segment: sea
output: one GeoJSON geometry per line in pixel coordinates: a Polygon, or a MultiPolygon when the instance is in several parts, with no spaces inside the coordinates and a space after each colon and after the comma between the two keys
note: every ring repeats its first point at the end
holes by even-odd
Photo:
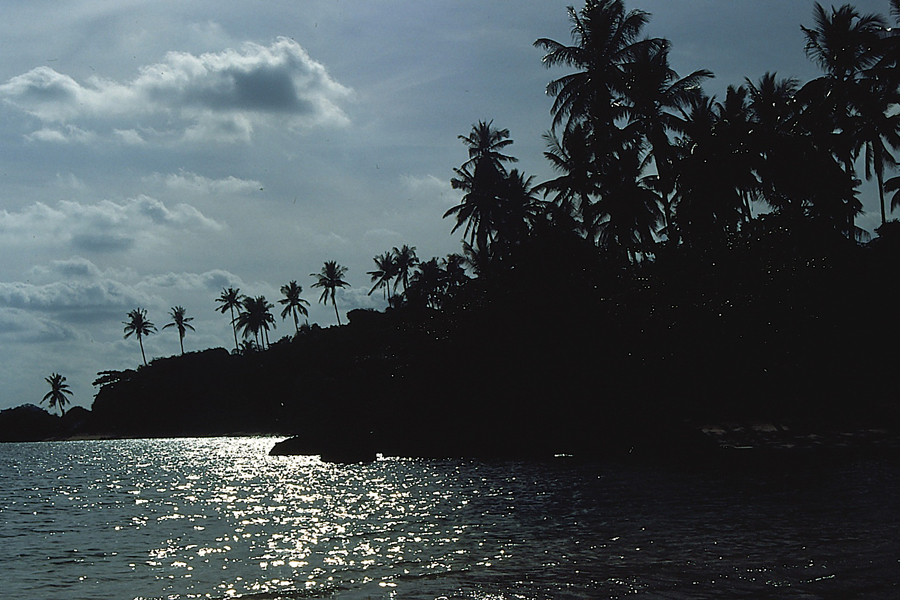
{"type": "Polygon", "coordinates": [[[741,460],[702,464],[673,460],[615,460],[582,463],[566,456],[544,461],[491,461],[382,458],[367,464],[335,464],[304,456],[268,456],[278,437],[225,437],[219,438],[74,441],[0,444],[0,597],[5,600],[248,599],[464,599],[481,600],[657,598],[900,599],[900,460],[884,457],[741,460]]]}

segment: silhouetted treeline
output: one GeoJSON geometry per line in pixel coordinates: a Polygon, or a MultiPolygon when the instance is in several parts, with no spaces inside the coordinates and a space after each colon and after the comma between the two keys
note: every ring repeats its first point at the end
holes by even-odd
{"type": "MultiPolygon", "coordinates": [[[[892,273],[900,258],[900,224],[887,220],[884,192],[897,191],[897,178],[884,180],[899,144],[897,35],[882,16],[861,14],[849,4],[829,11],[816,4],[811,27],[802,29],[807,55],[823,68],[823,76],[805,84],[771,74],[730,87],[721,101],[704,95],[700,84],[712,74],[701,69],[681,78],[669,67],[669,41],[642,36],[650,15],[616,0],[587,0],[581,10],[569,9],[573,45],[541,38],[545,64],[575,71],[551,81],[546,90],[555,99],[545,155],[560,176],[539,184],[512,165],[510,132],[480,120],[461,140],[469,153],[451,181],[464,195],[446,214],[464,234],[463,254],[421,262],[407,244],[376,257],[372,281],[390,303],[385,311],[350,310],[348,325],[325,329],[298,323],[305,310],[295,282],[283,287],[284,317],[293,315],[296,335],[268,345],[269,304],[261,296],[258,328],[250,327],[251,304],[224,289],[219,311],[235,311],[235,354],[219,348],[155,361],[134,371],[102,373],[88,431],[109,435],[187,435],[252,432],[297,434],[310,452],[357,446],[400,455],[543,455],[701,444],[680,427],[689,420],[764,419],[819,425],[898,424],[892,387],[893,347],[900,332],[890,316],[900,289],[892,273]],[[875,240],[866,244],[855,220],[860,212],[858,158],[879,187],[883,223],[875,240]],[[258,339],[238,353],[237,325],[258,339]]],[[[327,261],[317,284],[334,305],[334,290],[345,285],[343,267],[327,261]]],[[[900,20],[900,4],[891,0],[892,16],[900,20]]]]}

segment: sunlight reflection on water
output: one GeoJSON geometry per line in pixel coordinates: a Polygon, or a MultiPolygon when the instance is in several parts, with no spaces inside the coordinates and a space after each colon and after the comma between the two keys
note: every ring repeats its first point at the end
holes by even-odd
{"type": "Polygon", "coordinates": [[[708,470],[671,472],[647,466],[455,461],[385,460],[363,465],[332,465],[311,457],[268,457],[273,438],[193,439],[100,441],[0,445],[0,577],[4,582],[4,598],[259,598],[337,597],[342,598],[612,598],[639,592],[667,597],[779,597],[786,587],[815,598],[868,585],[866,597],[895,597],[900,552],[898,519],[894,511],[900,488],[895,465],[850,465],[837,472],[759,472],[738,477],[708,470]]]}

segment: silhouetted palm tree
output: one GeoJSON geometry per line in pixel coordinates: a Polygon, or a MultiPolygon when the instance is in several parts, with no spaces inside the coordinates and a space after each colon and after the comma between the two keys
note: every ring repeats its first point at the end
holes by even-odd
{"type": "Polygon", "coordinates": [[[333,305],[339,327],[341,323],[335,300],[336,289],[345,287],[350,285],[343,278],[346,272],[346,267],[340,265],[335,261],[326,261],[320,273],[314,273],[309,275],[318,279],[312,286],[323,289],[323,290],[318,302],[327,303],[329,295],[333,305]]]}
{"type": "Polygon", "coordinates": [[[598,221],[590,228],[596,232],[598,244],[616,255],[625,257],[631,262],[635,262],[639,254],[649,251],[662,216],[659,206],[659,197],[649,184],[646,177],[641,177],[641,166],[637,149],[621,150],[608,165],[607,171],[601,178],[602,195],[597,205],[598,221]]]}
{"type": "Polygon", "coordinates": [[[458,138],[468,147],[469,159],[463,164],[462,168],[483,163],[502,173],[505,169],[503,165],[504,162],[517,162],[517,158],[503,154],[499,151],[512,144],[513,140],[509,139],[510,133],[508,129],[497,129],[492,127],[493,120],[489,121],[480,120],[473,127],[468,136],[459,135],[458,138]]]}
{"type": "Polygon", "coordinates": [[[522,243],[528,235],[538,216],[544,213],[546,203],[536,196],[536,189],[532,186],[533,176],[527,176],[516,169],[512,169],[504,179],[500,190],[499,201],[494,218],[495,239],[508,248],[514,245],[522,243]]]}
{"type": "Polygon", "coordinates": [[[124,338],[126,339],[133,334],[137,337],[141,350],[143,361],[146,366],[147,363],[142,341],[143,337],[151,334],[157,331],[155,325],[147,319],[146,310],[141,308],[135,308],[127,314],[129,320],[124,322],[124,338]]]}
{"type": "Polygon", "coordinates": [[[285,319],[288,314],[292,314],[295,325],[296,332],[299,333],[300,329],[298,313],[308,316],[308,309],[303,305],[309,305],[308,301],[300,297],[303,288],[293,279],[287,285],[283,285],[280,290],[285,297],[279,300],[279,304],[286,305],[281,314],[282,319],[285,319]]]}
{"type": "Polygon", "coordinates": [[[72,391],[70,390],[65,377],[57,373],[54,373],[44,379],[50,385],[51,389],[42,399],[40,403],[48,402],[49,409],[59,408],[61,417],[65,413],[64,406],[70,402],[68,395],[72,395],[72,391]]]}
{"type": "Polygon", "coordinates": [[[187,329],[194,331],[195,330],[193,326],[188,323],[193,320],[193,317],[185,317],[186,312],[184,308],[180,306],[176,306],[171,309],[170,314],[172,322],[163,326],[163,330],[170,327],[176,327],[179,334],[181,353],[183,355],[184,351],[183,340],[187,329]]]}
{"type": "Polygon", "coordinates": [[[465,224],[465,236],[469,236],[471,243],[483,248],[489,244],[495,228],[503,182],[506,177],[506,170],[502,163],[516,161],[513,157],[501,154],[497,151],[512,143],[508,129],[497,130],[492,127],[492,122],[479,121],[469,136],[458,136],[469,148],[469,159],[459,168],[455,168],[456,177],[451,179],[451,187],[464,191],[464,195],[459,205],[449,208],[442,217],[446,218],[455,215],[456,221],[452,233],[465,224]]]}
{"type": "Polygon", "coordinates": [[[872,79],[865,83],[873,89],[860,100],[858,106],[858,121],[855,125],[855,134],[864,151],[865,178],[870,181],[874,174],[878,185],[882,225],[886,222],[886,213],[884,191],[886,166],[892,168],[897,166],[897,161],[891,153],[891,149],[900,149],[900,115],[897,111],[900,99],[896,85],[890,85],[886,82],[872,79]]]}
{"type": "MultiPolygon", "coordinates": [[[[807,83],[800,91],[813,110],[819,129],[825,131],[824,123],[831,122],[834,134],[831,149],[843,165],[848,182],[855,181],[854,157],[860,145],[854,122],[860,105],[871,91],[865,83],[866,70],[879,63],[884,46],[880,41],[887,25],[880,15],[859,13],[856,8],[848,4],[827,11],[817,2],[813,12],[814,27],[801,27],[806,39],[805,54],[825,72],[824,76],[807,83]]],[[[859,210],[855,198],[846,198],[846,234],[852,239],[857,235],[853,217],[859,210]]]]}
{"type": "Polygon", "coordinates": [[[760,185],[761,198],[775,211],[799,215],[804,196],[798,189],[798,183],[808,176],[808,171],[798,164],[800,157],[810,155],[810,136],[801,135],[797,120],[801,106],[795,97],[799,87],[798,79],[790,78],[778,78],[774,72],[767,72],[756,82],[745,79],[749,114],[752,125],[750,134],[751,152],[757,157],[756,170],[760,185]]]}
{"type": "Polygon", "coordinates": [[[409,295],[413,295],[419,298],[427,305],[433,308],[439,308],[446,290],[448,282],[447,272],[440,265],[436,257],[419,264],[411,279],[409,295]]]}
{"type": "MultiPolygon", "coordinates": [[[[649,20],[649,13],[639,10],[626,11],[623,0],[586,0],[584,7],[578,12],[572,6],[568,7],[573,45],[569,46],[547,38],[540,38],[533,44],[547,52],[541,60],[546,67],[563,66],[574,67],[577,71],[550,82],[546,89],[548,95],[556,97],[551,109],[554,129],[564,122],[566,130],[571,130],[578,122],[586,122],[589,128],[592,142],[597,148],[608,149],[610,141],[617,137],[616,121],[622,116],[622,104],[616,101],[626,89],[622,66],[631,61],[640,47],[660,45],[661,39],[641,39],[641,32],[649,20]]],[[[595,153],[597,160],[603,160],[607,152],[597,149],[595,153]]]]}
{"type": "Polygon", "coordinates": [[[626,81],[624,94],[625,112],[630,121],[628,128],[648,141],[658,176],[657,188],[662,202],[663,227],[667,228],[672,219],[670,198],[675,182],[675,151],[669,133],[682,133],[684,120],[674,112],[687,107],[689,100],[700,94],[702,81],[713,76],[712,72],[705,69],[698,70],[680,79],[668,62],[670,43],[661,39],[657,45],[642,45],[637,48],[633,59],[622,66],[626,81]]]}
{"type": "Polygon", "coordinates": [[[224,314],[228,310],[230,313],[233,329],[235,345],[235,350],[238,351],[237,329],[235,317],[235,309],[241,310],[243,297],[238,288],[228,287],[223,289],[221,296],[215,300],[222,305],[215,310],[224,314]]]}
{"type": "Polygon", "coordinates": [[[535,191],[540,191],[545,194],[554,193],[553,201],[558,209],[553,214],[557,221],[566,220],[561,224],[572,230],[580,228],[584,234],[584,216],[590,212],[590,206],[599,191],[593,158],[588,138],[588,129],[583,123],[579,123],[570,130],[563,133],[561,140],[551,131],[542,135],[548,147],[544,154],[554,170],[562,174],[558,177],[536,186],[535,191]]]}
{"type": "Polygon", "coordinates": [[[376,265],[376,269],[367,273],[375,284],[367,295],[371,295],[377,288],[382,288],[384,292],[384,299],[388,300],[388,290],[390,286],[390,282],[396,277],[398,273],[395,255],[391,252],[386,252],[373,258],[376,265]]]}
{"type": "Polygon", "coordinates": [[[419,260],[416,255],[416,247],[412,246],[404,245],[400,248],[394,247],[392,251],[394,263],[396,270],[396,280],[394,286],[395,291],[398,284],[402,283],[403,291],[405,294],[409,286],[409,279],[413,270],[419,262],[419,260]]]}
{"type": "Polygon", "coordinates": [[[466,258],[462,255],[453,253],[448,255],[443,262],[443,268],[446,274],[446,282],[448,295],[452,296],[454,292],[463,286],[470,279],[465,270],[466,258]]]}
{"type": "Polygon", "coordinates": [[[247,338],[253,335],[259,348],[265,348],[268,344],[268,333],[270,326],[275,327],[275,319],[271,312],[274,305],[268,302],[264,295],[254,297],[244,297],[242,301],[242,309],[236,319],[236,327],[242,331],[242,337],[247,338]]]}

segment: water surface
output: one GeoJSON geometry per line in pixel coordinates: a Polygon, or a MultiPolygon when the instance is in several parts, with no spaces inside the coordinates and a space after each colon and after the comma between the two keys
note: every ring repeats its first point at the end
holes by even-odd
{"type": "Polygon", "coordinates": [[[269,437],[0,444],[0,578],[5,599],[257,598],[469,598],[473,599],[706,598],[900,598],[900,479],[897,461],[874,459],[835,462],[792,461],[734,469],[723,466],[696,468],[631,463],[577,464],[563,460],[547,462],[487,462],[448,460],[385,460],[363,465],[330,465],[312,457],[267,457],[274,440],[269,437]]]}

